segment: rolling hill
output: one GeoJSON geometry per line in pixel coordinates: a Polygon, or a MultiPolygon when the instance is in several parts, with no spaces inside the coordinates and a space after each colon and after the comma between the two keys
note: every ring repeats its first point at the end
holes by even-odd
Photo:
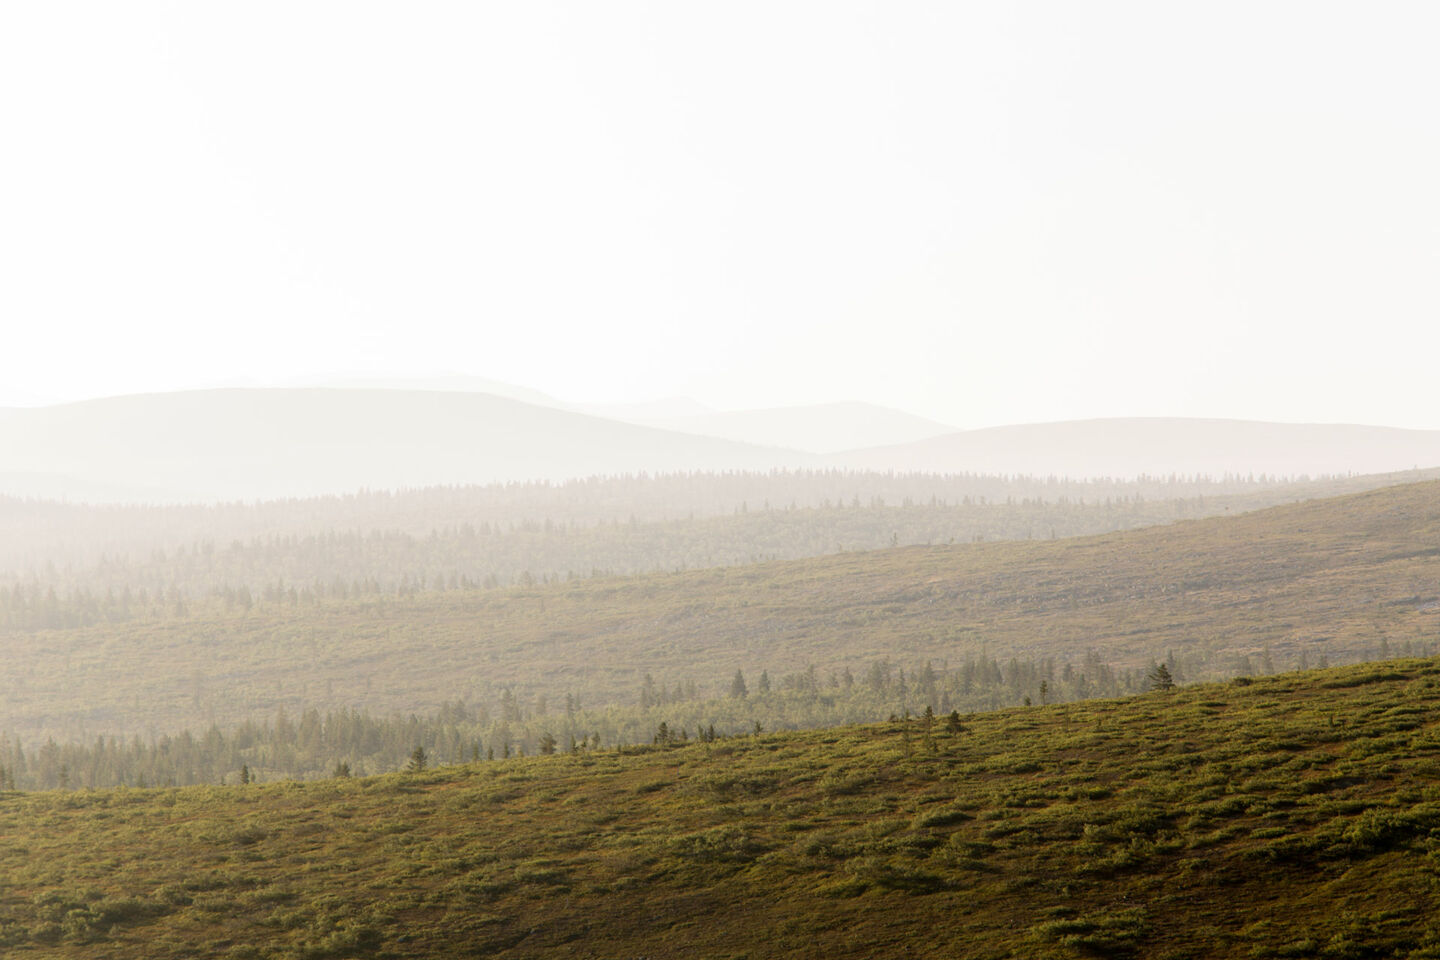
{"type": "Polygon", "coordinates": [[[481,393],[397,390],[235,389],[127,396],[48,407],[9,410],[0,420],[0,480],[28,496],[43,491],[46,482],[62,493],[84,496],[111,491],[153,491],[168,500],[195,501],[274,499],[352,492],[362,488],[388,489],[658,472],[761,470],[819,465],[812,455],[658,430],[481,393]]]}
{"type": "Polygon", "coordinates": [[[1440,466],[1440,432],[1339,424],[1287,424],[1215,419],[1131,418],[1016,425],[951,433],[909,443],[831,454],[832,463],[855,468],[947,473],[962,472],[1068,476],[1072,477],[1261,474],[1296,477],[1304,475],[1379,473],[1440,466]]]}
{"type": "MultiPolygon", "coordinates": [[[[905,545],[1067,537],[1133,529],[1183,519],[1230,514],[1321,497],[1440,477],[1440,470],[1295,482],[1171,479],[1124,482],[826,471],[694,473],[595,478],[565,483],[517,483],[356,493],[343,496],[207,505],[95,505],[0,496],[0,589],[55,590],[68,605],[84,604],[82,593],[103,596],[159,587],[192,599],[243,587],[256,594],[280,580],[306,590],[373,582],[380,593],[395,594],[407,585],[515,584],[527,579],[665,572],[905,545]]],[[[44,621],[28,616],[30,626],[78,624],[75,618],[44,621]]],[[[0,628],[17,625],[0,596],[0,628]]]]}
{"type": "Polygon", "coordinates": [[[749,443],[801,450],[817,454],[827,454],[859,448],[910,443],[953,432],[952,427],[901,411],[866,403],[850,402],[664,417],[633,416],[621,418],[659,428],[749,443]]]}
{"type": "Polygon", "coordinates": [[[133,619],[68,630],[12,631],[0,637],[11,682],[0,694],[0,728],[24,739],[226,726],[286,709],[365,707],[377,711],[432,711],[453,700],[496,706],[507,691],[528,703],[543,695],[554,705],[572,694],[590,707],[634,703],[646,673],[665,688],[694,683],[700,697],[723,696],[734,673],[862,672],[879,659],[916,669],[927,659],[939,666],[969,657],[1078,663],[1088,656],[1132,670],[1173,653],[1189,680],[1305,664],[1369,659],[1433,645],[1440,636],[1440,482],[1425,482],[1259,511],[1087,538],[912,547],[636,578],[599,578],[502,589],[300,600],[282,591],[251,606],[218,599],[186,605],[152,599],[133,619]]]}
{"type": "Polygon", "coordinates": [[[949,721],[918,719],[859,727],[469,764],[407,774],[298,783],[1,794],[0,943],[10,956],[104,956],[112,958],[539,957],[1211,957],[1440,957],[1435,857],[1440,853],[1440,665],[1431,659],[1308,672],[1103,701],[1004,711],[949,721]]]}
{"type": "Polygon", "coordinates": [[[726,439],[743,443],[823,453],[890,444],[899,444],[951,432],[954,428],[906,412],[864,402],[842,402],[749,410],[719,411],[684,396],[629,403],[598,403],[568,402],[535,390],[481,378],[454,375],[410,378],[347,378],[302,385],[346,388],[463,391],[493,394],[544,406],[671,431],[726,439]]]}
{"type": "Polygon", "coordinates": [[[1110,420],[1016,426],[955,433],[932,421],[864,403],[657,417],[640,407],[630,409],[573,406],[467,390],[271,388],[214,390],[116,397],[57,406],[0,410],[0,495],[106,502],[203,502],[297,498],[375,490],[666,473],[849,469],[907,473],[1092,477],[1265,475],[1275,477],[1370,474],[1440,466],[1440,431],[1210,420],[1110,420]],[[888,442],[835,454],[840,447],[888,442]]]}

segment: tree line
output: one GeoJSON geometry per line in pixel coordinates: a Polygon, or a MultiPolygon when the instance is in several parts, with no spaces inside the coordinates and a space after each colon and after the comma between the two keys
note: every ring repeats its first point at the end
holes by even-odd
{"type": "Polygon", "coordinates": [[[242,506],[139,508],[97,508],[0,499],[0,554],[32,562],[0,570],[0,629],[38,630],[163,617],[212,600],[228,608],[313,603],[328,597],[405,596],[427,591],[491,589],[581,578],[717,567],[905,545],[1067,537],[1124,530],[1261,506],[1295,495],[1299,488],[1268,479],[1207,481],[1191,478],[1115,483],[816,472],[793,474],[642,478],[562,485],[512,485],[380,494],[242,506]],[[806,498],[739,500],[720,516],[694,510],[682,517],[655,518],[683,502],[716,505],[716,488],[730,492],[807,493],[806,498]],[[397,527],[305,527],[346,513],[368,503],[370,521],[404,524],[397,527]],[[221,528],[264,530],[244,537],[218,538],[221,528]],[[612,503],[610,518],[593,517],[596,501],[612,503]],[[565,506],[573,492],[587,509],[565,506]],[[531,514],[535,504],[556,513],[531,514]]]}
{"type": "MultiPolygon", "coordinates": [[[[376,774],[405,769],[414,763],[418,749],[428,765],[461,764],[566,751],[577,752],[740,736],[766,731],[822,728],[925,716],[941,716],[1137,695],[1215,673],[1216,665],[1204,650],[1171,651],[1140,669],[1115,667],[1090,650],[1078,662],[969,656],[957,662],[904,664],[884,658],[826,673],[814,667],[773,675],[766,669],[735,672],[703,686],[687,679],[670,686],[645,673],[629,701],[589,708],[573,693],[555,701],[543,693],[526,698],[507,687],[490,703],[451,702],[430,713],[377,716],[362,708],[305,709],[294,715],[281,707],[272,718],[248,721],[225,732],[213,724],[203,732],[123,737],[101,735],[90,741],[27,743],[0,731],[0,790],[78,789],[123,786],[150,787],[376,774]]],[[[1256,655],[1232,656],[1221,666],[1235,678],[1332,666],[1324,655],[1277,664],[1267,648],[1256,655]]],[[[1354,661],[1440,656],[1440,640],[1396,643],[1381,644],[1354,661]]]]}
{"type": "Polygon", "coordinates": [[[1220,497],[1326,496],[1404,481],[1369,478],[1240,476],[1206,477],[1180,476],[1109,479],[829,470],[795,470],[764,472],[705,472],[595,477],[559,483],[540,482],[436,487],[395,491],[360,491],[349,495],[205,505],[89,505],[0,495],[0,571],[45,570],[48,564],[85,568],[117,556],[136,562],[155,552],[207,541],[218,546],[260,538],[309,535],[324,531],[394,531],[422,538],[445,527],[502,528],[527,524],[577,526],[726,516],[751,510],[882,504],[992,504],[1028,500],[1048,503],[1211,498],[1220,497]]]}
{"type": "MultiPolygon", "coordinates": [[[[431,714],[376,716],[362,709],[287,711],[231,729],[124,738],[101,735],[88,742],[25,744],[8,735],[0,736],[0,789],[73,789],[121,786],[146,787],[292,778],[311,779],[345,773],[364,775],[405,769],[419,748],[430,765],[466,763],[562,751],[594,750],[745,735],[756,731],[811,728],[932,714],[973,713],[1009,707],[1128,695],[1146,690],[1145,671],[1113,668],[1091,652],[1077,664],[973,657],[953,665],[925,663],[908,667],[885,659],[822,674],[814,668],[772,676],[766,669],[719,678],[708,690],[686,681],[669,688],[646,673],[630,703],[588,708],[572,695],[553,703],[541,695],[527,702],[507,689],[491,704],[447,703],[431,714]]],[[[1184,667],[1172,656],[1166,662],[1175,677],[1184,678],[1184,667]]]]}

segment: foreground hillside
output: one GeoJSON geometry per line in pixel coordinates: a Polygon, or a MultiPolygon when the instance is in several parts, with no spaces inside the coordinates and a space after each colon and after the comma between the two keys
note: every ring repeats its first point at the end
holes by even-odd
{"type": "Polygon", "coordinates": [[[321,783],[0,795],[1,943],[12,957],[721,957],[1440,956],[1440,663],[1410,660],[1184,688],[1122,700],[1035,707],[967,717],[958,732],[943,718],[636,750],[591,752],[321,783]]]}
{"type": "Polygon", "coordinates": [[[734,674],[851,673],[860,677],[876,660],[897,660],[908,669],[984,657],[1079,664],[1086,657],[1140,670],[1173,652],[1188,680],[1429,650],[1440,632],[1440,483],[1430,481],[1229,517],[1073,540],[912,547],[631,579],[597,579],[510,589],[246,606],[218,602],[164,619],[0,636],[11,682],[0,690],[0,729],[29,742],[51,735],[64,739],[232,726],[277,712],[363,706],[377,713],[431,711],[458,700],[499,713],[503,695],[537,708],[542,695],[553,708],[571,695],[590,708],[637,701],[647,672],[663,690],[693,684],[699,698],[725,697],[734,674]]]}

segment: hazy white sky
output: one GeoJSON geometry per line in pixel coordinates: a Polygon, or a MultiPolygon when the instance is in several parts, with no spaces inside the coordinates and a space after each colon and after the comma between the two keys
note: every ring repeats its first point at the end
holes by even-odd
{"type": "Polygon", "coordinates": [[[1440,239],[1439,6],[1431,3],[686,3],[56,3],[0,4],[0,405],[320,374],[455,371],[532,386],[566,399],[613,401],[683,394],[729,408],[850,399],[885,403],[962,426],[1108,415],[1184,415],[1365,422],[1440,428],[1440,239]]]}

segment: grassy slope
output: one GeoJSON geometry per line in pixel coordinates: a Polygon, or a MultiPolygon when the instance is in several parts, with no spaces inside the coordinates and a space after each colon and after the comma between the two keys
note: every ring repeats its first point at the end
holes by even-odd
{"type": "Polygon", "coordinates": [[[908,548],[623,580],[579,581],[527,589],[422,595],[403,601],[329,603],[315,608],[196,613],[193,617],[0,638],[12,682],[0,691],[0,728],[25,735],[127,732],[233,723],[276,710],[363,704],[374,710],[430,710],[446,699],[494,703],[502,686],[513,684],[522,695],[545,692],[554,704],[573,691],[589,706],[633,700],[646,670],[665,685],[690,679],[721,695],[735,670],[785,672],[814,664],[824,672],[886,656],[910,663],[979,654],[1079,661],[1089,649],[1118,665],[1139,665],[1172,649],[1206,652],[1212,676],[1230,675],[1234,656],[1269,648],[1279,666],[1297,663],[1302,650],[1340,662],[1381,655],[1381,644],[1434,639],[1440,630],[1440,482],[1427,482],[1222,518],[1081,539],[908,548]]]}
{"type": "Polygon", "coordinates": [[[1440,956],[1440,663],[1415,660],[1336,669],[966,718],[966,730],[925,737],[918,722],[768,736],[632,753],[534,758],[420,774],[300,784],[0,796],[0,942],[11,957],[669,957],[1440,956]]]}

